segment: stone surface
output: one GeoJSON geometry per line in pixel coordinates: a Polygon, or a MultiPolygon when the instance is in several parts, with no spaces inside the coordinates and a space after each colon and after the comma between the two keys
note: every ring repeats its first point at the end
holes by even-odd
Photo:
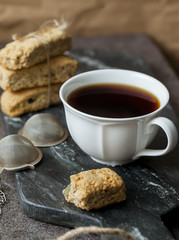
{"type": "MultiPolygon", "coordinates": [[[[105,52],[106,50],[118,53],[122,51],[126,50],[131,54],[142,57],[150,68],[153,75],[161,81],[168,87],[171,96],[170,101],[174,111],[169,107],[167,110],[172,119],[175,118],[175,112],[179,117],[179,101],[178,97],[179,85],[179,79],[156,44],[147,35],[141,34],[130,34],[130,35],[83,37],[73,38],[73,48],[76,49],[82,48],[83,49],[88,48],[97,49],[105,52]]],[[[10,172],[4,171],[1,175],[1,182],[3,191],[6,193],[7,201],[2,210],[2,215],[0,219],[0,240],[7,240],[16,239],[21,240],[53,239],[64,234],[64,233],[70,229],[69,227],[47,223],[28,217],[22,210],[17,193],[15,182],[14,180],[15,176],[14,172],[10,172]]],[[[179,168],[178,166],[179,146],[171,153],[165,157],[144,159],[138,160],[139,164],[156,173],[158,177],[164,179],[167,184],[175,189],[179,194],[179,168]]],[[[176,208],[168,214],[162,215],[162,218],[165,222],[173,234],[176,240],[179,240],[179,222],[178,218],[179,214],[176,208]]],[[[4,119],[1,113],[0,115],[0,136],[1,138],[7,134],[7,130],[4,125],[4,119]]],[[[78,237],[78,239],[92,240],[97,239],[95,235],[83,235],[78,237]]],[[[134,229],[136,239],[142,239],[146,240],[137,229],[134,229]]],[[[155,141],[155,145],[159,145],[159,141],[155,141]]],[[[16,125],[18,129],[22,122],[16,125]]],[[[0,43],[0,47],[4,46],[4,43],[0,43]]],[[[114,236],[107,238],[110,239],[114,239],[114,236]]],[[[163,141],[162,135],[159,139],[163,141]]],[[[151,232],[151,228],[147,230],[151,232]]]]}
{"type": "MultiPolygon", "coordinates": [[[[89,225],[95,225],[107,227],[120,227],[131,233],[135,239],[172,240],[174,238],[161,220],[161,216],[174,209],[179,206],[179,197],[174,187],[158,171],[154,171],[155,167],[155,162],[161,160],[156,158],[152,160],[148,158],[143,158],[126,166],[111,168],[124,178],[127,190],[127,201],[98,210],[87,212],[77,208],[73,205],[66,202],[62,194],[62,190],[69,184],[69,176],[83,170],[95,168],[100,168],[105,166],[93,161],[77,147],[70,136],[66,141],[58,145],[47,148],[41,148],[44,155],[42,161],[36,166],[35,170],[27,170],[16,173],[16,182],[21,206],[25,214],[30,217],[42,221],[70,227],[89,225]]],[[[87,70],[107,68],[121,68],[134,70],[153,75],[149,68],[141,58],[126,51],[122,51],[119,53],[89,49],[83,50],[77,49],[69,53],[70,56],[78,59],[79,63],[79,72],[83,72],[87,70]]],[[[4,119],[6,130],[8,134],[16,133],[22,127],[25,122],[32,114],[27,114],[19,118],[11,118],[4,115],[4,119]]],[[[64,106],[60,105],[41,112],[49,112],[55,115],[63,125],[66,125],[63,107],[64,106]]],[[[169,104],[164,114],[168,116],[178,124],[174,112],[169,104]]],[[[162,144],[166,144],[161,132],[153,145],[157,146],[159,141],[162,144]]],[[[162,168],[167,168],[168,156],[162,162],[162,168]]],[[[105,236],[101,236],[101,239],[110,239],[110,237],[105,236]]],[[[175,163],[175,167],[179,166],[175,163]]]]}

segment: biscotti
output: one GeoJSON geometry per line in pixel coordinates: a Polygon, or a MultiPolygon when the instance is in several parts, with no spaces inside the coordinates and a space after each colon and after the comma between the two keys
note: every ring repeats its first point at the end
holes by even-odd
{"type": "Polygon", "coordinates": [[[2,93],[1,100],[1,108],[3,112],[12,117],[15,117],[23,114],[26,113],[37,111],[43,109],[44,109],[52,105],[55,105],[61,102],[59,96],[59,88],[61,87],[61,83],[57,83],[59,84],[55,84],[51,85],[50,90],[50,96],[49,93],[49,88],[47,87],[41,87],[24,90],[22,90],[17,92],[13,92],[9,90],[7,90],[2,93]]]}
{"type": "Polygon", "coordinates": [[[67,50],[71,49],[72,42],[70,37],[64,30],[54,26],[48,26],[43,29],[39,31],[32,33],[25,37],[18,39],[20,40],[15,40],[7,44],[0,52],[0,64],[4,67],[8,69],[15,70],[24,68],[28,68],[34,65],[42,62],[47,59],[47,53],[50,57],[54,57],[63,54],[67,50]]]}
{"type": "Polygon", "coordinates": [[[108,168],[104,168],[100,169],[94,169],[87,171],[83,171],[75,175],[71,175],[70,178],[71,182],[65,190],[63,190],[63,193],[67,202],[73,203],[76,206],[80,208],[84,209],[88,211],[92,209],[97,209],[101,208],[110,204],[118,203],[126,199],[126,190],[124,182],[122,178],[116,173],[112,170],[108,168]]]}
{"type": "Polygon", "coordinates": [[[4,90],[10,89],[12,91],[17,91],[28,88],[32,88],[42,86],[47,86],[49,81],[49,79],[51,84],[58,83],[58,82],[62,83],[77,73],[77,61],[70,58],[70,57],[62,55],[62,56],[55,57],[50,60],[50,64],[48,66],[47,62],[41,63],[27,69],[26,68],[19,70],[9,70],[0,65],[0,87],[4,90]],[[49,77],[49,70],[50,72],[50,80],[49,77]]]}

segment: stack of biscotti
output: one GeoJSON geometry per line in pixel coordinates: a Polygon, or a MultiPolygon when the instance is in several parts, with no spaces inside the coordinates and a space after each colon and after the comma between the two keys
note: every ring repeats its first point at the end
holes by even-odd
{"type": "Polygon", "coordinates": [[[77,73],[77,61],[69,57],[64,55],[64,52],[71,49],[72,41],[71,37],[62,29],[52,26],[47,26],[47,27],[26,37],[15,40],[8,44],[2,49],[0,51],[0,87],[4,90],[1,96],[1,110],[8,115],[13,117],[21,115],[25,113],[37,111],[59,103],[60,103],[59,93],[59,89],[63,82],[64,82],[77,73]]]}

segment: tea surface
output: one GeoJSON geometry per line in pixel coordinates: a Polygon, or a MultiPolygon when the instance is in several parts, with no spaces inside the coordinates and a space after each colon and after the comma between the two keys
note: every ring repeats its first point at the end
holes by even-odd
{"type": "Polygon", "coordinates": [[[83,87],[79,88],[71,93],[68,97],[67,102],[73,107],[78,110],[88,114],[97,116],[101,117],[114,118],[126,118],[135,117],[147,114],[152,112],[159,108],[160,104],[158,99],[153,95],[147,91],[139,88],[127,85],[117,84],[112,84],[96,84],[83,87]]]}

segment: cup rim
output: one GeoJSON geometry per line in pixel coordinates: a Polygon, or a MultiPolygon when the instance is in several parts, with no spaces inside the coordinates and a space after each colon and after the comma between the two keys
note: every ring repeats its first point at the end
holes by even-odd
{"type": "MultiPolygon", "coordinates": [[[[114,121],[112,122],[118,121],[116,122],[123,121],[130,121],[137,120],[152,116],[152,115],[156,115],[158,113],[163,109],[164,109],[167,104],[168,104],[169,100],[170,97],[169,92],[165,85],[157,79],[151,76],[144,73],[139,72],[131,70],[119,69],[100,69],[98,70],[92,70],[81,73],[78,74],[72,77],[62,84],[62,85],[59,90],[59,95],[62,102],[65,106],[73,112],[86,118],[89,118],[94,120],[105,121],[114,121]],[[110,72],[118,71],[122,72],[131,73],[137,74],[142,76],[147,77],[154,80],[160,84],[165,90],[167,94],[166,98],[167,98],[166,102],[154,111],[150,112],[150,113],[134,117],[124,118],[115,118],[103,117],[97,116],[83,112],[73,107],[69,104],[68,103],[63,96],[63,94],[64,88],[72,82],[76,80],[77,78],[82,77],[89,74],[95,74],[95,72],[107,72],[112,71],[110,72]]],[[[84,85],[87,86],[91,84],[89,84],[84,85]]],[[[68,94],[69,95],[71,92],[68,94]]]]}

